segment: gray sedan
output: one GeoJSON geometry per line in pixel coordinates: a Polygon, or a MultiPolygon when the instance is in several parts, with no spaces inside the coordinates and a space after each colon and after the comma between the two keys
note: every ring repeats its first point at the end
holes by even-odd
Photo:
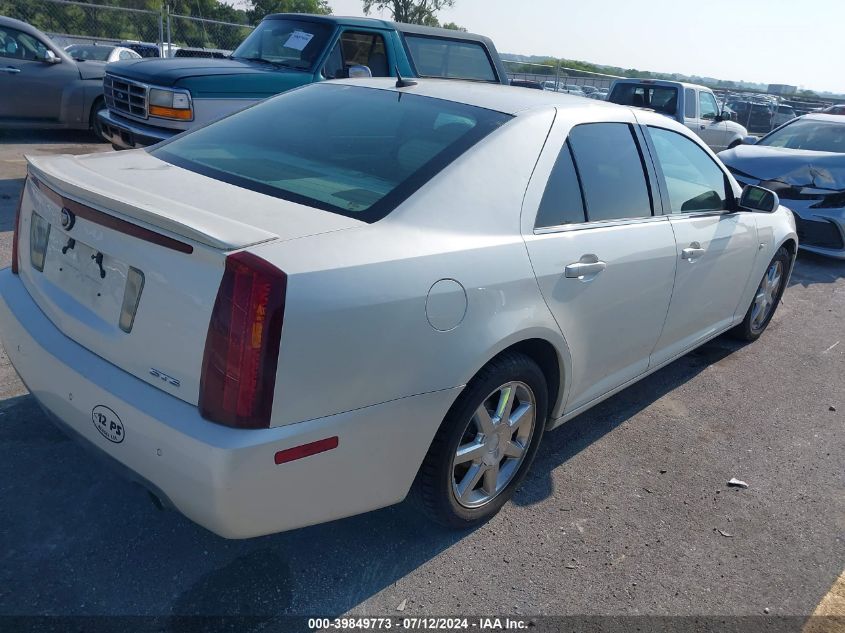
{"type": "Polygon", "coordinates": [[[741,145],[718,155],[740,183],[758,185],[775,191],[784,205],[791,209],[795,216],[801,249],[845,260],[845,120],[840,116],[825,114],[811,114],[796,118],[767,135],[755,144],[741,145]]]}
{"type": "Polygon", "coordinates": [[[0,17],[0,95],[8,95],[0,100],[0,128],[34,128],[97,129],[96,112],[104,106],[102,85],[105,63],[98,61],[76,61],[43,33],[29,24],[10,18],[0,17]]]}

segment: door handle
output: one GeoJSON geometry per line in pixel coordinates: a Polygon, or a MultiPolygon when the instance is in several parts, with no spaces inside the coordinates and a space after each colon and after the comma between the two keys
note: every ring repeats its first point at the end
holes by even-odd
{"type": "Polygon", "coordinates": [[[585,255],[577,262],[567,265],[564,272],[566,278],[578,279],[599,274],[606,269],[607,265],[605,262],[601,261],[594,255],[585,255]]]}
{"type": "Polygon", "coordinates": [[[690,247],[683,249],[681,255],[682,259],[691,261],[695,260],[704,255],[706,249],[691,245],[690,247]]]}
{"type": "Polygon", "coordinates": [[[706,125],[700,125],[700,130],[702,130],[706,129],[706,125]]]}
{"type": "Polygon", "coordinates": [[[7,66],[7,67],[0,69],[3,71],[10,74],[16,74],[21,72],[20,68],[16,68],[11,66],[7,66]]]}

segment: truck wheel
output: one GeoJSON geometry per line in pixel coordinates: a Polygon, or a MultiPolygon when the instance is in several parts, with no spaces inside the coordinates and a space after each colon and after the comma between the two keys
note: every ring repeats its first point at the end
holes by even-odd
{"type": "Polygon", "coordinates": [[[92,105],[89,117],[89,127],[93,132],[97,139],[103,142],[111,142],[104,137],[101,124],[97,116],[98,111],[105,107],[104,103],[104,99],[101,97],[96,99],[92,105]]]}

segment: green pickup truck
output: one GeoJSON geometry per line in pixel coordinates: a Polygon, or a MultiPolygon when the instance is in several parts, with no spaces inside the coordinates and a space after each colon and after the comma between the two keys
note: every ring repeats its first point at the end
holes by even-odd
{"type": "Polygon", "coordinates": [[[118,149],[139,148],[157,143],[181,132],[220,118],[268,97],[306,84],[329,79],[376,76],[431,77],[508,84],[507,74],[493,43],[489,38],[459,31],[397,23],[377,19],[293,14],[273,14],[265,18],[228,59],[144,59],[110,64],[103,81],[106,107],[98,113],[102,136],[118,149]]]}

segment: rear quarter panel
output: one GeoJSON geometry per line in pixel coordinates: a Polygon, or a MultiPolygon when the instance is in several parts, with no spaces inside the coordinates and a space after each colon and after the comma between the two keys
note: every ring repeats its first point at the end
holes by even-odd
{"type": "Polygon", "coordinates": [[[511,344],[527,338],[544,337],[560,349],[565,344],[540,294],[518,227],[522,197],[554,116],[548,111],[508,123],[442,172],[384,220],[365,227],[255,248],[255,252],[288,273],[288,290],[274,400],[273,425],[289,424],[409,396],[464,385],[494,355],[511,344]],[[463,317],[448,331],[436,330],[428,321],[426,306],[429,289],[440,279],[456,280],[463,288],[450,299],[467,302],[463,317]]]}

